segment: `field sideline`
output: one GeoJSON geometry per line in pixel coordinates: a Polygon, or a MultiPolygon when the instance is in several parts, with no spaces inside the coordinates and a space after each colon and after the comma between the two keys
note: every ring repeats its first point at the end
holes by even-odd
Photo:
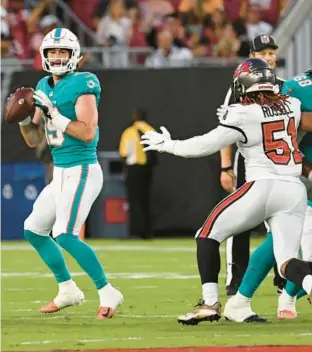
{"type": "MultiPolygon", "coordinates": [[[[227,322],[223,319],[216,323],[203,323],[198,326],[190,327],[177,324],[176,316],[192,309],[201,295],[201,286],[197,271],[195,251],[195,241],[191,239],[137,241],[99,240],[89,242],[96,249],[112,283],[122,291],[125,297],[125,301],[115,318],[109,321],[95,321],[95,314],[98,308],[97,293],[91,282],[72,259],[67,256],[69,267],[77,283],[85,293],[86,300],[83,305],[65,310],[50,316],[40,315],[39,309],[42,304],[53,298],[56,293],[56,285],[52,276],[29,245],[24,242],[2,242],[2,351],[79,349],[148,348],[165,347],[213,346],[294,345],[311,345],[306,351],[312,351],[311,309],[305,297],[296,304],[300,317],[295,321],[278,321],[275,317],[277,298],[272,275],[266,279],[255,298],[253,306],[255,311],[269,319],[271,323],[260,325],[238,324],[227,322]]],[[[225,266],[223,260],[220,281],[221,303],[226,303],[225,289],[225,266]]],[[[252,239],[252,248],[256,247],[263,239],[252,239]]],[[[222,247],[222,259],[224,259],[224,247],[222,247]]]]}

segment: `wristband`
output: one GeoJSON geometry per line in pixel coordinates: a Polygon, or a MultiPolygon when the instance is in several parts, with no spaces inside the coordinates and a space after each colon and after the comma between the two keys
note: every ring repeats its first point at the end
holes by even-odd
{"type": "Polygon", "coordinates": [[[56,127],[64,133],[68,125],[71,121],[71,120],[64,116],[60,114],[59,114],[55,116],[51,119],[51,120],[54,126],[56,127]]]}
{"type": "Polygon", "coordinates": [[[32,122],[32,119],[29,117],[27,117],[27,118],[19,122],[19,125],[22,127],[24,127],[28,125],[32,122]]]}
{"type": "Polygon", "coordinates": [[[232,166],[228,166],[230,167],[223,167],[221,168],[221,172],[226,172],[232,170],[233,170],[232,166]]]}

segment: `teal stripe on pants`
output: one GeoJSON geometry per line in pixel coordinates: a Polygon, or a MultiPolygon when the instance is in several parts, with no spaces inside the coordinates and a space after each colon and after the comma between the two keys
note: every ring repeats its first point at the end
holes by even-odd
{"type": "Polygon", "coordinates": [[[82,165],[81,168],[82,168],[81,173],[79,184],[75,193],[72,205],[70,216],[68,223],[67,230],[66,234],[73,234],[73,232],[77,218],[79,208],[82,197],[86,183],[89,170],[89,165],[82,165]]]}

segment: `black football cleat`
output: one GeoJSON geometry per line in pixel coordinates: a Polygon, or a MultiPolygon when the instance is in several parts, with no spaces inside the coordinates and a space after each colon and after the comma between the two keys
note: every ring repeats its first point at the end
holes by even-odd
{"type": "Polygon", "coordinates": [[[254,315],[252,316],[251,316],[244,320],[244,323],[267,323],[268,321],[267,319],[257,316],[259,315],[254,315]]]}
{"type": "MultiPolygon", "coordinates": [[[[245,319],[242,323],[267,323],[268,321],[267,319],[260,317],[257,315],[253,315],[245,319]]],[[[225,317],[225,320],[228,321],[233,322],[233,320],[228,319],[230,318],[225,317]]]]}

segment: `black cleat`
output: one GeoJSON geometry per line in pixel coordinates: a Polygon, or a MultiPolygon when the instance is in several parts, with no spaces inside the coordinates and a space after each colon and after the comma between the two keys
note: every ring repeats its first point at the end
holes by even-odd
{"type": "MultiPolygon", "coordinates": [[[[253,315],[249,317],[244,320],[243,323],[267,323],[268,321],[267,319],[259,317],[258,315],[253,315]]],[[[226,322],[227,321],[233,322],[235,321],[228,319],[230,318],[225,317],[226,322]]]]}
{"type": "Polygon", "coordinates": [[[266,323],[269,321],[266,319],[258,316],[258,315],[254,315],[249,317],[244,320],[244,323],[266,323]]]}

